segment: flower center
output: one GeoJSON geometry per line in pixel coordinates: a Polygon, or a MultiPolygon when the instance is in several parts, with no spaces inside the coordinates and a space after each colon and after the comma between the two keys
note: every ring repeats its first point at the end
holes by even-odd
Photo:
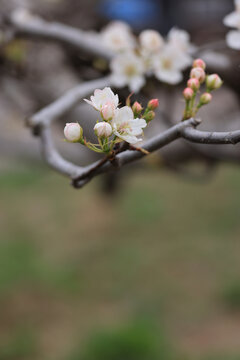
{"type": "Polygon", "coordinates": [[[125,74],[129,77],[131,77],[135,75],[136,73],[136,69],[134,65],[128,65],[125,69],[125,74]]]}
{"type": "Polygon", "coordinates": [[[168,70],[172,68],[172,63],[171,59],[167,58],[162,60],[162,65],[164,69],[168,70]]]}

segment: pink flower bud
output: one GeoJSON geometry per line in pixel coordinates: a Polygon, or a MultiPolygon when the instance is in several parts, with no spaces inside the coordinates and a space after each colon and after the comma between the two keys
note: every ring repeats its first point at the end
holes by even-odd
{"type": "Polygon", "coordinates": [[[195,92],[199,90],[200,86],[200,83],[198,79],[196,78],[192,78],[190,79],[189,79],[187,84],[189,88],[191,88],[194,92],[195,90],[195,92]]]}
{"type": "Polygon", "coordinates": [[[194,78],[198,79],[200,83],[203,83],[206,77],[206,74],[204,70],[200,67],[196,67],[192,69],[190,74],[190,78],[194,78]]]}
{"type": "Polygon", "coordinates": [[[110,124],[106,122],[99,122],[94,126],[94,130],[97,137],[102,137],[107,138],[107,137],[111,136],[112,132],[112,128],[110,124]]]}
{"type": "Polygon", "coordinates": [[[115,107],[113,103],[111,102],[106,103],[102,108],[101,111],[102,118],[106,121],[110,121],[114,117],[115,111],[115,107]]]}
{"type": "Polygon", "coordinates": [[[200,98],[200,103],[203,105],[205,105],[211,102],[212,98],[212,95],[209,93],[203,93],[200,98]]]}
{"type": "Polygon", "coordinates": [[[221,87],[223,83],[222,79],[216,74],[212,74],[212,75],[207,76],[206,85],[208,90],[213,91],[211,90],[215,90],[221,87]]]}
{"type": "Polygon", "coordinates": [[[155,112],[153,111],[149,111],[144,117],[144,119],[148,122],[152,121],[155,117],[155,112]]]}
{"type": "Polygon", "coordinates": [[[206,63],[201,59],[197,59],[195,60],[194,60],[193,64],[193,68],[195,68],[199,67],[203,69],[204,71],[206,68],[206,63]]]}
{"type": "Polygon", "coordinates": [[[157,99],[153,99],[149,101],[147,107],[147,108],[151,110],[155,110],[159,105],[159,100],[157,99]]]}
{"type": "Polygon", "coordinates": [[[194,91],[189,87],[188,87],[184,89],[183,94],[183,95],[185,99],[186,100],[188,101],[192,99],[194,95],[194,91]]]}
{"type": "Polygon", "coordinates": [[[143,109],[143,108],[140,103],[136,101],[136,103],[135,101],[132,107],[132,109],[135,115],[137,115],[141,113],[143,109]]]}
{"type": "Polygon", "coordinates": [[[65,125],[64,132],[65,138],[70,142],[77,142],[81,140],[83,135],[83,130],[81,126],[77,123],[68,123],[65,125]]]}

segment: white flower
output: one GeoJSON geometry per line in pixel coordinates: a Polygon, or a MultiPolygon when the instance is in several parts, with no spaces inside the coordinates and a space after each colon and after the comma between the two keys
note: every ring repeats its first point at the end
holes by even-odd
{"type": "Polygon", "coordinates": [[[171,29],[168,34],[168,38],[169,44],[173,46],[178,48],[181,51],[190,53],[194,50],[194,46],[190,43],[190,37],[189,33],[184,30],[179,29],[174,27],[174,28],[171,29]]]}
{"type": "Polygon", "coordinates": [[[101,111],[103,107],[107,104],[110,105],[110,104],[114,106],[115,108],[117,107],[119,102],[119,98],[117,94],[116,96],[111,89],[110,87],[105,87],[103,90],[97,89],[94,91],[94,95],[90,97],[91,100],[84,99],[84,101],[85,101],[96,109],[96,110],[101,111]]]}
{"type": "Polygon", "coordinates": [[[77,142],[81,139],[83,134],[83,130],[79,124],[77,123],[67,123],[65,126],[64,130],[64,134],[66,138],[69,142],[77,142]]]}
{"type": "Polygon", "coordinates": [[[145,70],[144,65],[142,59],[133,53],[129,52],[120,55],[113,59],[111,63],[111,67],[112,73],[111,80],[114,85],[118,87],[123,87],[129,85],[130,91],[137,92],[142,88],[145,83],[145,79],[144,74],[145,70]]]}
{"type": "Polygon", "coordinates": [[[134,48],[136,44],[135,38],[134,37],[129,26],[125,23],[120,21],[116,21],[112,22],[106,27],[102,30],[101,34],[100,34],[103,45],[107,47],[110,50],[117,52],[125,51],[134,48]]]}
{"type": "Polygon", "coordinates": [[[130,107],[126,106],[120,109],[117,109],[115,116],[112,121],[112,124],[113,132],[116,136],[125,141],[131,144],[135,144],[140,141],[143,140],[136,137],[142,135],[143,131],[142,129],[146,127],[147,125],[146,121],[143,119],[134,119],[134,115],[132,110],[130,107]]]}
{"type": "Polygon", "coordinates": [[[234,11],[236,12],[233,12],[226,16],[223,20],[224,24],[229,27],[236,28],[240,30],[240,12],[234,11]]]}
{"type": "Polygon", "coordinates": [[[99,137],[103,137],[107,138],[107,137],[111,136],[112,132],[112,128],[110,124],[106,122],[98,122],[94,127],[95,134],[99,137]]]}
{"type": "Polygon", "coordinates": [[[240,50],[240,31],[236,30],[235,31],[233,30],[228,33],[226,37],[226,41],[229,47],[236,50],[240,50]]]}
{"type": "Polygon", "coordinates": [[[140,33],[139,38],[140,44],[143,50],[150,53],[155,52],[161,49],[164,43],[164,41],[162,37],[157,31],[153,30],[145,30],[140,33]]]}
{"type": "Polygon", "coordinates": [[[189,55],[182,52],[178,48],[168,44],[163,49],[160,53],[155,56],[153,60],[154,74],[159,80],[173,85],[179,83],[183,79],[182,71],[188,67],[192,63],[192,59],[189,55]]]}
{"type": "Polygon", "coordinates": [[[229,27],[235,28],[238,30],[233,30],[228,33],[226,37],[226,41],[229,47],[234,49],[239,50],[240,48],[240,0],[235,0],[235,3],[236,11],[233,12],[226,16],[223,21],[225,25],[229,27]]]}

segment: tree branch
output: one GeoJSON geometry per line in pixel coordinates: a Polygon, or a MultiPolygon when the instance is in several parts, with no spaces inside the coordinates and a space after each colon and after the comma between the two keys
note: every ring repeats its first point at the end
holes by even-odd
{"type": "Polygon", "coordinates": [[[182,137],[192,142],[202,144],[233,144],[231,145],[237,144],[240,140],[240,130],[233,131],[229,132],[214,132],[200,131],[190,127],[183,129],[181,133],[182,137]]]}
{"type": "Polygon", "coordinates": [[[79,50],[92,54],[90,55],[99,56],[106,59],[111,59],[113,55],[110,50],[106,49],[99,40],[98,34],[94,34],[87,32],[62,24],[55,22],[48,22],[39,17],[29,15],[24,19],[20,18],[14,13],[9,16],[7,21],[12,28],[16,37],[38,38],[49,41],[54,41],[59,42],[65,45],[71,46],[79,50]]]}
{"type": "Polygon", "coordinates": [[[73,107],[77,105],[82,98],[87,96],[97,88],[101,88],[106,86],[110,86],[110,76],[103,78],[82,83],[67,92],[55,101],[38,112],[31,117],[26,123],[33,128],[39,125],[49,124],[72,109],[73,107]]]}

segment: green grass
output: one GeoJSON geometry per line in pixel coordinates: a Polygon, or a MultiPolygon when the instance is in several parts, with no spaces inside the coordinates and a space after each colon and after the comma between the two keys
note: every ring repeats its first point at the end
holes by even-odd
{"type": "MultiPolygon", "coordinates": [[[[94,181],[79,192],[71,188],[68,180],[44,168],[37,168],[31,165],[24,170],[0,174],[0,299],[5,308],[0,306],[0,320],[6,310],[15,320],[0,322],[0,334],[11,331],[25,321],[37,330],[40,345],[39,356],[47,360],[54,360],[66,354],[79,343],[81,348],[87,334],[92,334],[96,327],[110,329],[100,342],[118,342],[117,338],[121,336],[120,324],[125,324],[124,334],[131,318],[144,316],[153,318],[157,327],[165,329],[166,337],[174,347],[194,360],[202,359],[202,355],[218,353],[217,333],[212,335],[212,341],[208,346],[197,340],[192,340],[191,349],[185,343],[189,333],[197,333],[200,340],[207,328],[214,328],[215,323],[227,320],[235,327],[238,320],[226,309],[239,308],[239,283],[228,286],[230,279],[239,279],[240,224],[239,219],[240,187],[240,170],[232,167],[223,168],[210,183],[202,185],[186,182],[169,174],[161,173],[127,174],[121,191],[111,198],[99,192],[99,183],[103,178],[94,181]]],[[[240,353],[239,340],[226,330],[225,354],[240,353]]],[[[77,356],[83,355],[78,351],[77,356]]]]}

